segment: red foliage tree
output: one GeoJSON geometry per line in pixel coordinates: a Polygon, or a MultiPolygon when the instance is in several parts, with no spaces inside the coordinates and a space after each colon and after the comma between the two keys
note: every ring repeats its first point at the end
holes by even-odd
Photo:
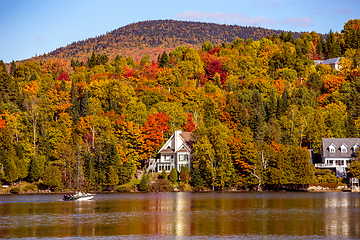
{"type": "Polygon", "coordinates": [[[215,59],[211,61],[205,70],[206,74],[206,76],[208,79],[209,80],[213,80],[215,73],[219,73],[219,74],[221,78],[221,84],[223,85],[226,79],[227,75],[227,74],[224,69],[223,69],[220,61],[215,59]]]}
{"type": "Polygon", "coordinates": [[[140,149],[142,159],[147,159],[158,150],[163,143],[164,142],[164,138],[163,138],[165,133],[169,132],[169,127],[167,124],[169,120],[169,118],[167,114],[163,113],[156,113],[158,114],[153,114],[148,117],[147,122],[145,122],[143,127],[140,129],[141,131],[143,143],[144,143],[141,150],[140,149]]]}
{"type": "Polygon", "coordinates": [[[196,128],[195,124],[192,119],[192,115],[191,113],[187,113],[188,117],[187,116],[187,121],[182,127],[183,130],[187,132],[191,132],[195,130],[196,128]]]}
{"type": "Polygon", "coordinates": [[[57,79],[59,81],[65,80],[66,81],[70,81],[70,79],[68,75],[68,73],[64,72],[62,73],[61,73],[57,79]]]}

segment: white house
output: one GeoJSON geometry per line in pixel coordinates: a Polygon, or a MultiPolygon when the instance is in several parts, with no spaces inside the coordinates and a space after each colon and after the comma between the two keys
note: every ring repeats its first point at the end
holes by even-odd
{"type": "Polygon", "coordinates": [[[341,58],[339,57],[337,58],[333,58],[325,60],[314,60],[314,64],[317,65],[321,64],[328,65],[329,65],[334,69],[338,71],[339,71],[341,66],[340,62],[341,58]]]}
{"type": "Polygon", "coordinates": [[[346,177],[346,169],[350,165],[351,159],[355,157],[356,150],[360,145],[360,138],[322,138],[322,146],[321,153],[322,163],[315,164],[315,168],[321,168],[330,169],[336,171],[337,177],[346,177]]]}
{"type": "Polygon", "coordinates": [[[161,148],[158,153],[158,158],[154,160],[151,164],[152,166],[149,170],[156,172],[162,172],[164,168],[168,174],[173,167],[180,172],[182,166],[187,166],[189,170],[191,166],[191,157],[192,145],[191,132],[183,132],[177,129],[175,132],[161,148]]]}

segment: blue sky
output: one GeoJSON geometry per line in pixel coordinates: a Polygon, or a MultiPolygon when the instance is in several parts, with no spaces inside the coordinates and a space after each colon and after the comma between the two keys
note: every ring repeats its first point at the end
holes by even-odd
{"type": "Polygon", "coordinates": [[[101,35],[128,24],[147,20],[170,19],[192,21],[198,21],[247,26],[255,26],[290,31],[315,31],[321,33],[328,33],[330,29],[340,32],[347,20],[360,18],[360,0],[252,0],[248,1],[234,0],[227,1],[165,0],[130,0],[126,1],[118,0],[63,0],[59,1],[51,0],[0,0],[0,59],[8,62],[25,59],[46,53],[77,41],[101,35]]]}

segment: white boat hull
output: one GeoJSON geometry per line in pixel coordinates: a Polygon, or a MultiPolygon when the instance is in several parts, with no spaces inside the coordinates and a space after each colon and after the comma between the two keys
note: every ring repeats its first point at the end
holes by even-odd
{"type": "Polygon", "coordinates": [[[85,201],[90,200],[94,198],[95,194],[85,193],[78,193],[74,195],[67,194],[65,195],[64,196],[63,200],[66,201],[85,201]]]}

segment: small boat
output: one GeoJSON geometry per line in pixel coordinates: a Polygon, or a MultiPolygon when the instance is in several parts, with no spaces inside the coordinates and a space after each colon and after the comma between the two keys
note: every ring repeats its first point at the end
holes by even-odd
{"type": "Polygon", "coordinates": [[[86,193],[78,192],[74,194],[65,194],[63,198],[64,201],[77,201],[92,200],[90,199],[94,198],[95,194],[86,193]]]}

